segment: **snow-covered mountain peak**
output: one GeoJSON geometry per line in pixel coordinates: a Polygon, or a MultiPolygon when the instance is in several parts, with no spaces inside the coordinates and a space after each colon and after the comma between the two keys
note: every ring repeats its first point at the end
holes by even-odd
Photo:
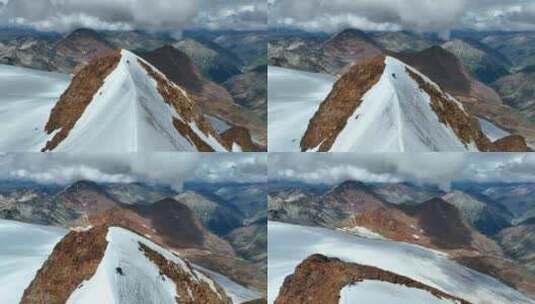
{"type": "Polygon", "coordinates": [[[129,152],[148,151],[226,151],[216,131],[204,118],[193,97],[184,89],[175,84],[153,66],[128,50],[122,50],[95,59],[78,73],[52,111],[45,129],[49,135],[44,151],[94,151],[109,152],[116,151],[129,152]]]}
{"type": "Polygon", "coordinates": [[[301,151],[399,151],[490,151],[495,150],[491,142],[482,132],[478,122],[463,108],[462,104],[421,73],[396,58],[389,56],[380,56],[371,60],[355,65],[337,81],[329,95],[319,108],[310,122],[301,142],[301,151]]]}
{"type": "Polygon", "coordinates": [[[73,304],[94,303],[189,303],[230,304],[232,301],[221,286],[187,261],[180,258],[170,251],[139,235],[123,228],[99,226],[79,231],[72,231],[57,244],[52,253],[25,292],[22,298],[22,303],[32,303],[36,299],[48,298],[57,302],[73,304]],[[54,277],[57,284],[53,287],[48,285],[49,277],[54,277]]]}

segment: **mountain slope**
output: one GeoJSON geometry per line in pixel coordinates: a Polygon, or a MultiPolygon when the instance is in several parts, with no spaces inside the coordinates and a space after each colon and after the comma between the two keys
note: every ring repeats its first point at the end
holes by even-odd
{"type": "Polygon", "coordinates": [[[506,303],[535,303],[520,292],[487,275],[475,271],[457,263],[442,253],[419,246],[387,240],[375,240],[365,239],[341,232],[321,228],[301,226],[270,222],[268,226],[268,233],[269,265],[268,274],[269,280],[268,303],[273,303],[278,296],[285,279],[295,271],[296,267],[310,255],[317,254],[338,258],[346,262],[356,263],[375,267],[407,277],[426,285],[434,287],[450,295],[461,298],[473,303],[501,304],[506,303]]]}
{"type": "Polygon", "coordinates": [[[96,59],[82,69],[75,77],[52,111],[45,128],[50,137],[42,151],[99,151],[104,152],[119,151],[123,152],[134,151],[225,151],[218,136],[209,123],[205,121],[196,103],[185,90],[169,81],[165,76],[152,66],[132,53],[122,50],[96,59]]]}
{"type": "Polygon", "coordinates": [[[448,193],[441,198],[455,206],[461,213],[466,221],[472,225],[481,232],[488,235],[492,235],[509,225],[507,218],[509,217],[507,213],[503,209],[488,203],[482,201],[466,193],[459,191],[454,191],[448,193]]]}
{"type": "Polygon", "coordinates": [[[533,247],[535,240],[535,220],[531,219],[517,225],[501,230],[497,236],[499,242],[502,246],[506,254],[512,258],[520,262],[526,268],[533,273],[535,272],[535,251],[533,247]]]}
{"type": "Polygon", "coordinates": [[[52,252],[56,243],[68,232],[60,228],[28,224],[12,221],[0,220],[0,257],[2,261],[0,268],[0,297],[4,303],[19,303],[25,289],[30,283],[51,252],[52,252]]]}
{"type": "MultiPolygon", "coordinates": [[[[482,132],[477,120],[468,113],[459,102],[417,70],[392,57],[388,56],[376,58],[353,66],[350,71],[337,81],[332,91],[311,120],[301,142],[302,151],[466,151],[492,151],[497,149],[482,132]]],[[[511,149],[527,150],[527,146],[520,145],[511,149]]]]}
{"type": "Polygon", "coordinates": [[[79,68],[88,63],[93,59],[113,50],[113,46],[106,41],[99,33],[93,30],[84,28],[80,28],[72,32],[55,44],[52,50],[54,67],[59,71],[66,73],[71,73],[75,68],[79,68]]]}
{"type": "Polygon", "coordinates": [[[485,45],[474,40],[464,39],[454,39],[443,44],[442,47],[457,56],[465,66],[468,69],[481,81],[488,84],[505,75],[509,74],[508,70],[511,64],[504,56],[485,45]]]}
{"type": "Polygon", "coordinates": [[[180,50],[188,55],[199,69],[208,77],[212,80],[218,83],[221,83],[232,77],[241,73],[240,68],[242,64],[241,60],[238,58],[231,52],[212,42],[204,41],[202,43],[196,40],[189,38],[185,38],[173,44],[174,47],[180,50]]]}
{"type": "MultiPolygon", "coordinates": [[[[228,127],[234,126],[247,129],[252,140],[261,144],[266,140],[266,132],[265,124],[262,118],[250,110],[236,103],[230,93],[222,86],[212,81],[205,77],[188,57],[188,56],[181,51],[171,46],[165,46],[148,53],[141,53],[142,57],[159,70],[170,80],[187,91],[190,98],[195,100],[203,113],[209,118],[223,121],[228,127]]],[[[218,130],[220,136],[224,130],[218,130]]]]}
{"type": "Polygon", "coordinates": [[[72,231],[58,244],[35,278],[25,291],[21,303],[44,303],[42,299],[47,299],[45,303],[67,303],[76,304],[106,301],[134,303],[174,303],[179,299],[185,303],[199,301],[206,303],[231,303],[223,289],[205,275],[193,269],[190,264],[179,258],[169,251],[142,237],[122,228],[114,227],[96,227],[86,231],[72,231]]]}
{"type": "Polygon", "coordinates": [[[502,97],[505,103],[518,110],[528,117],[529,121],[535,121],[535,66],[529,66],[513,74],[502,77],[496,80],[492,85],[502,97]]]}
{"type": "Polygon", "coordinates": [[[318,254],[314,254],[307,258],[296,267],[296,271],[286,278],[276,301],[277,304],[301,303],[351,304],[357,298],[364,303],[395,303],[400,300],[415,304],[444,304],[448,303],[469,304],[468,302],[450,295],[430,286],[401,275],[375,267],[342,261],[336,258],[331,258],[318,254]],[[384,288],[390,285],[397,286],[398,291],[391,294],[387,291],[381,297],[381,289],[367,287],[371,283],[375,286],[379,285],[384,288]]]}
{"type": "Polygon", "coordinates": [[[456,56],[439,46],[435,46],[417,53],[400,53],[392,55],[397,58],[416,69],[436,83],[445,91],[451,94],[464,105],[469,113],[480,118],[486,119],[499,127],[512,133],[521,135],[532,145],[535,141],[535,131],[532,123],[519,111],[503,103],[501,97],[492,88],[473,78],[456,56]]]}

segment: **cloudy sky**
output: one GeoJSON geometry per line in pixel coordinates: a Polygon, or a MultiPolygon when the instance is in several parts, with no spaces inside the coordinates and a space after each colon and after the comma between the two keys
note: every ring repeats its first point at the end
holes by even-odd
{"type": "Polygon", "coordinates": [[[166,184],[180,190],[184,181],[227,182],[264,182],[266,178],[266,155],[257,153],[223,154],[177,153],[129,154],[86,155],[76,155],[57,153],[46,154],[28,153],[16,153],[12,154],[0,154],[0,180],[25,180],[48,184],[66,184],[81,180],[91,180],[97,182],[144,182],[166,184]]]}
{"type": "Polygon", "coordinates": [[[444,32],[453,29],[468,28],[482,30],[535,30],[535,1],[531,0],[386,0],[309,0],[305,1],[285,0],[269,0],[269,20],[270,26],[294,27],[312,31],[321,31],[330,32],[349,27],[359,28],[365,30],[397,30],[406,29],[424,31],[444,32]]]}
{"type": "Polygon", "coordinates": [[[366,182],[400,182],[405,181],[426,184],[436,185],[445,190],[449,189],[451,182],[458,181],[491,182],[535,182],[535,156],[531,153],[517,154],[511,153],[419,153],[363,154],[335,153],[323,154],[290,154],[279,153],[270,155],[268,171],[270,180],[287,180],[311,183],[336,184],[348,180],[358,180],[366,182]]]}
{"type": "Polygon", "coordinates": [[[88,27],[96,29],[157,29],[174,30],[188,28],[228,29],[254,29],[265,28],[267,17],[267,5],[266,0],[125,0],[0,0],[0,25],[11,25],[28,26],[42,30],[65,31],[80,27],[88,27]]]}

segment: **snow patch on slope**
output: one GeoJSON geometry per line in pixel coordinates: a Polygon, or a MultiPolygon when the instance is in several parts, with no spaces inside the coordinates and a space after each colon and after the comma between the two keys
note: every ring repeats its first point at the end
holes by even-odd
{"type": "Polygon", "coordinates": [[[36,225],[4,220],[0,220],[0,302],[5,303],[19,303],[25,290],[34,278],[36,274],[51,253],[54,247],[67,232],[66,230],[47,226],[36,225]]]}
{"type": "MultiPolygon", "coordinates": [[[[377,152],[401,152],[416,151],[420,152],[443,151],[471,151],[476,150],[474,143],[466,147],[450,127],[440,122],[438,117],[431,107],[431,98],[426,92],[420,89],[418,84],[405,70],[409,68],[420,75],[424,80],[438,88],[428,78],[396,59],[387,56],[385,60],[385,69],[380,79],[363,97],[362,102],[355,112],[349,118],[345,127],[339,134],[330,150],[334,152],[362,151],[377,152]]],[[[455,100],[448,96],[452,102],[455,100]]]]}
{"type": "Polygon", "coordinates": [[[511,135],[512,134],[502,129],[491,122],[487,120],[482,118],[478,118],[479,121],[481,126],[482,131],[491,141],[495,141],[504,137],[511,135]]]}
{"type": "Polygon", "coordinates": [[[122,303],[139,304],[148,303],[175,304],[176,286],[172,280],[160,274],[159,268],[145,256],[138,246],[140,242],[162,255],[166,259],[181,267],[183,271],[190,274],[193,279],[206,281],[214,291],[219,294],[212,280],[197,271],[192,270],[184,261],[163,248],[144,238],[127,230],[116,227],[110,227],[106,238],[108,243],[104,256],[93,277],[88,281],[84,282],[72,293],[67,302],[69,304],[84,304],[103,303],[118,304],[122,303]],[[117,267],[121,268],[123,275],[117,273],[117,267]]]}
{"type": "Polygon", "coordinates": [[[387,240],[374,240],[357,237],[347,233],[320,228],[300,226],[273,222],[268,223],[268,303],[273,303],[276,298],[285,278],[294,272],[296,266],[312,254],[320,254],[332,257],[337,257],[345,261],[373,266],[402,275],[443,291],[453,296],[459,297],[474,303],[500,304],[507,303],[535,303],[524,295],[493,278],[470,269],[450,260],[446,255],[415,245],[387,240]]]}

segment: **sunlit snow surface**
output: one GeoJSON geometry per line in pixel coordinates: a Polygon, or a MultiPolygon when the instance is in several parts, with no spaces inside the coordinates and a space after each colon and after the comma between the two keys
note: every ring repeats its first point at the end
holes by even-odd
{"type": "MultiPolygon", "coordinates": [[[[73,128],[66,139],[62,141],[54,151],[130,152],[169,151],[196,151],[196,147],[178,132],[173,123],[173,118],[181,119],[173,108],[166,103],[159,93],[156,82],[139,63],[140,58],[130,52],[123,50],[121,60],[113,72],[105,79],[104,83],[73,128]]],[[[193,122],[189,127],[217,151],[225,150],[216,140],[203,134],[193,122]]]]}
{"type": "Polygon", "coordinates": [[[4,220],[0,220],[0,303],[19,303],[24,291],[30,283],[55,246],[67,232],[63,229],[46,226],[34,225],[11,221],[4,220]]]}
{"type": "Polygon", "coordinates": [[[108,244],[103,258],[92,278],[85,282],[70,295],[67,304],[91,304],[98,303],[121,304],[125,303],[132,304],[158,303],[163,304],[174,304],[176,295],[176,284],[170,279],[162,276],[158,267],[146,257],[140,249],[139,243],[143,244],[162,255],[166,259],[179,266],[195,280],[206,283],[217,293],[214,282],[218,283],[232,299],[236,303],[257,298],[257,294],[242,287],[222,275],[206,270],[200,272],[200,267],[192,265],[197,269],[192,269],[180,258],[149,240],[127,230],[111,226],[106,237],[108,244]],[[116,270],[117,266],[121,268],[123,275],[119,275],[116,270]],[[215,279],[208,278],[204,272],[215,279]]]}
{"type": "MultiPolygon", "coordinates": [[[[338,135],[330,150],[334,152],[407,152],[457,151],[470,151],[477,150],[474,143],[463,144],[451,128],[440,121],[430,104],[430,97],[406,71],[407,65],[394,58],[387,56],[385,60],[385,69],[380,79],[363,97],[362,102],[355,112],[350,115],[344,128],[338,135]]],[[[269,150],[277,152],[300,151],[300,142],[312,118],[323,100],[327,97],[336,79],[330,76],[274,67],[268,67],[269,89],[269,150]]],[[[420,74],[424,80],[439,88],[426,77],[420,74]]],[[[462,108],[461,104],[448,95],[446,96],[462,108]]]]}
{"type": "Polygon", "coordinates": [[[401,300],[403,303],[420,304],[455,304],[459,303],[458,301],[441,299],[433,295],[427,291],[415,288],[411,288],[401,285],[378,281],[364,281],[351,286],[347,286],[342,289],[340,295],[340,304],[368,303],[379,304],[385,304],[400,303],[401,300]]]}
{"type": "MultiPolygon", "coordinates": [[[[195,146],[179,133],[173,124],[174,118],[186,123],[203,140],[217,152],[226,150],[214,137],[205,135],[193,121],[188,123],[176,111],[164,101],[158,90],[157,83],[139,63],[140,58],[128,51],[124,50],[117,66],[107,77],[68,135],[53,151],[58,152],[134,152],[179,151],[192,152],[197,151],[195,146]]],[[[55,134],[46,134],[44,130],[52,109],[70,82],[70,76],[0,65],[0,127],[3,131],[0,135],[0,151],[40,151],[55,134]]],[[[190,99],[186,92],[178,87],[187,99],[190,99]]]]}
{"type": "Polygon", "coordinates": [[[50,112],[63,92],[69,85],[71,78],[67,75],[4,65],[0,65],[0,151],[8,152],[13,151],[40,151],[49,137],[44,131],[44,127],[49,118],[50,112]]]}
{"type": "MultiPolygon", "coordinates": [[[[418,84],[406,71],[407,65],[398,60],[391,57],[385,57],[385,69],[380,79],[363,97],[362,103],[348,120],[346,125],[336,139],[330,151],[337,152],[355,151],[400,152],[464,151],[469,150],[471,147],[465,147],[451,128],[440,122],[438,117],[430,105],[431,100],[428,94],[419,88],[418,84]]],[[[424,76],[420,75],[429,82],[424,76]]]]}
{"type": "Polygon", "coordinates": [[[499,304],[510,303],[535,303],[519,292],[490,277],[477,272],[451,261],[443,254],[414,245],[386,240],[375,240],[360,238],[347,233],[319,228],[309,227],[273,222],[268,223],[268,302],[273,303],[285,278],[294,272],[296,266],[309,256],[317,253],[332,257],[337,257],[345,261],[358,263],[377,267],[397,273],[441,290],[454,296],[462,298],[473,303],[499,304]]]}
{"type": "Polygon", "coordinates": [[[300,141],[307,129],[309,120],[311,119],[321,103],[328,95],[336,79],[335,77],[327,75],[300,71],[270,66],[268,70],[268,151],[279,152],[283,152],[300,151],[300,141]]]}
{"type": "Polygon", "coordinates": [[[507,136],[511,135],[510,133],[502,129],[491,122],[487,120],[482,118],[478,118],[479,121],[483,132],[491,141],[494,141],[507,136]]]}

